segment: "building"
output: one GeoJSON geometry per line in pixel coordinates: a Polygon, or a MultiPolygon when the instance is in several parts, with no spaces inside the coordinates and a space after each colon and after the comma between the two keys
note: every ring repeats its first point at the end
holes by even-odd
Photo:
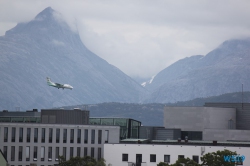
{"type": "Polygon", "coordinates": [[[0,122],[5,122],[22,123],[40,123],[41,121],[41,112],[37,112],[39,111],[36,109],[32,109],[34,110],[24,112],[18,111],[12,111],[4,110],[1,112],[0,113],[0,122]]]}
{"type": "Polygon", "coordinates": [[[143,140],[138,142],[138,140],[125,140],[118,144],[104,144],[104,157],[108,166],[156,166],[158,163],[163,162],[171,164],[175,163],[178,158],[189,158],[201,164],[200,158],[207,153],[215,152],[219,150],[221,151],[226,149],[231,151],[235,151],[239,154],[245,156],[245,159],[243,163],[238,163],[237,165],[250,166],[250,143],[234,142],[218,142],[214,143],[213,141],[197,141],[179,142],[175,140],[169,140],[153,141],[143,140]]]}
{"type": "MultiPolygon", "coordinates": [[[[67,160],[71,157],[76,156],[90,156],[98,159],[103,157],[104,143],[119,143],[120,131],[120,126],[94,125],[84,124],[88,121],[88,117],[84,116],[73,123],[70,119],[78,119],[74,116],[84,115],[89,114],[85,111],[77,110],[63,110],[62,114],[58,113],[55,114],[56,110],[50,110],[44,113],[42,109],[41,115],[46,115],[40,119],[42,119],[41,123],[32,123],[25,121],[21,121],[18,123],[12,121],[10,122],[0,122],[0,148],[11,166],[24,166],[32,164],[39,166],[50,166],[58,163],[58,156],[60,155],[64,156],[67,160]],[[64,120],[61,115],[65,116],[64,120]]],[[[9,117],[14,118],[14,113],[12,116],[8,115],[9,117]]],[[[28,114],[26,111],[24,114],[28,114]]]]}
{"type": "Polygon", "coordinates": [[[250,130],[250,103],[205,103],[205,107],[229,108],[234,108],[236,111],[236,129],[241,130],[250,130]]]}
{"type": "Polygon", "coordinates": [[[121,140],[119,144],[104,144],[104,158],[110,166],[155,166],[160,162],[164,162],[172,164],[175,163],[178,158],[188,157],[199,163],[200,163],[200,159],[204,154],[221,150],[227,149],[231,151],[236,151],[239,155],[244,155],[246,159],[243,163],[238,163],[238,165],[250,165],[250,133],[249,126],[250,104],[224,103],[206,103],[204,107],[164,107],[164,127],[146,126],[139,126],[139,139],[129,139],[121,140]]]}
{"type": "Polygon", "coordinates": [[[106,118],[101,118],[97,117],[99,118],[89,118],[89,123],[93,125],[105,125],[120,126],[120,139],[135,138],[135,139],[139,138],[139,130],[141,126],[141,122],[130,118],[116,118],[114,117],[110,118],[104,117],[106,118]]]}
{"type": "MultiPolygon", "coordinates": [[[[250,115],[250,110],[239,110],[228,103],[228,107],[222,107],[226,105],[224,104],[220,105],[219,103],[217,104],[214,103],[207,107],[208,103],[203,107],[164,107],[164,127],[167,129],[181,129],[181,139],[183,139],[187,136],[189,140],[206,140],[229,141],[250,141],[250,130],[248,125],[242,124],[242,121],[247,124],[250,122],[249,116],[245,116],[248,114],[250,115]]],[[[249,105],[249,109],[250,107],[249,103],[244,105],[249,105]]]]}

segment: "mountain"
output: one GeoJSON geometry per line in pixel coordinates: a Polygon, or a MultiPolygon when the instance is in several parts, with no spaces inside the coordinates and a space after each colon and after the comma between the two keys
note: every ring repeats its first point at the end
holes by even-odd
{"type": "Polygon", "coordinates": [[[0,109],[12,109],[19,106],[21,109],[44,108],[59,107],[63,105],[71,105],[88,103],[113,102],[140,102],[146,93],[145,89],[117,68],[99,57],[86,48],[82,42],[78,33],[71,30],[70,28],[59,13],[48,7],[41,12],[31,21],[24,23],[20,23],[0,37],[0,109]],[[73,91],[53,88],[48,86],[46,82],[46,77],[50,77],[53,82],[64,83],[68,83],[74,87],[73,91]]]}
{"type": "Polygon", "coordinates": [[[220,95],[226,93],[237,92],[241,91],[242,84],[244,84],[244,90],[249,92],[250,88],[250,39],[248,38],[246,39],[238,39],[226,41],[213,51],[209,52],[206,56],[198,55],[182,59],[171,65],[160,72],[155,76],[153,81],[145,87],[151,92],[151,96],[144,101],[146,102],[158,102],[163,103],[170,102],[185,101],[201,97],[206,97],[220,95]]]}

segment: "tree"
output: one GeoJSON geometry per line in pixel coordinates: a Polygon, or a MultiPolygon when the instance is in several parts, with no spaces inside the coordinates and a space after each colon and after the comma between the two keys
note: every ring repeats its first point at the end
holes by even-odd
{"type": "Polygon", "coordinates": [[[193,160],[192,160],[188,158],[181,158],[177,160],[176,163],[169,165],[172,166],[183,166],[183,164],[186,166],[201,166],[193,160]]]}
{"type": "Polygon", "coordinates": [[[64,157],[63,156],[59,156],[59,166],[106,166],[105,161],[103,158],[97,161],[96,159],[89,156],[81,157],[73,157],[69,159],[71,160],[66,161],[64,157]]]}
{"type": "Polygon", "coordinates": [[[161,163],[157,164],[157,166],[169,166],[169,164],[163,162],[159,162],[161,163]]]}
{"type": "Polygon", "coordinates": [[[220,165],[227,166],[235,166],[235,162],[229,161],[231,162],[225,161],[224,156],[230,156],[237,155],[237,153],[235,152],[230,151],[226,149],[222,151],[219,151],[205,154],[202,158],[201,156],[202,165],[216,166],[220,165]]]}
{"type": "Polygon", "coordinates": [[[170,165],[166,163],[162,162],[161,162],[156,166],[183,166],[183,164],[186,166],[201,166],[205,165],[212,166],[235,166],[235,162],[230,161],[225,161],[225,157],[223,156],[234,156],[238,154],[235,152],[230,151],[226,149],[222,151],[219,151],[205,154],[203,157],[201,157],[202,164],[199,164],[195,162],[195,161],[188,158],[182,158],[178,159],[175,163],[170,165]]]}

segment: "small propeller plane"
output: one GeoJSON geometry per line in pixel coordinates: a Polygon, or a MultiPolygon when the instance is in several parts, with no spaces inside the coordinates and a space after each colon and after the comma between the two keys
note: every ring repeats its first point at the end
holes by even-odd
{"type": "Polygon", "coordinates": [[[59,89],[60,88],[65,89],[63,88],[67,89],[71,89],[72,91],[73,87],[71,85],[67,84],[63,84],[55,83],[50,80],[51,79],[47,77],[47,83],[50,87],[51,86],[55,87],[59,89]]]}

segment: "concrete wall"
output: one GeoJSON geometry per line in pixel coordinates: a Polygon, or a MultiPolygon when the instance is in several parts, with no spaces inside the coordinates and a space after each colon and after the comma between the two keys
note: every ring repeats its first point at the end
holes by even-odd
{"type": "Polygon", "coordinates": [[[82,110],[78,109],[74,110],[70,110],[54,109],[42,109],[41,112],[41,123],[52,124],[82,124],[86,125],[89,124],[89,111],[82,110]]]}
{"type": "Polygon", "coordinates": [[[250,103],[205,103],[204,107],[215,107],[232,108],[236,108],[236,129],[246,130],[250,130],[250,103]]]}
{"type": "Polygon", "coordinates": [[[243,166],[249,166],[250,164],[250,148],[248,147],[238,147],[206,146],[202,146],[180,145],[163,145],[143,144],[105,144],[104,147],[104,157],[106,161],[106,165],[111,164],[113,165],[111,166],[128,166],[128,162],[129,162],[135,162],[136,160],[136,154],[142,154],[142,162],[145,162],[143,166],[156,166],[159,162],[163,162],[164,160],[164,155],[170,155],[170,164],[173,164],[178,159],[178,155],[184,155],[185,158],[188,157],[192,159],[193,156],[199,156],[199,163],[201,163],[200,157],[202,156],[201,153],[201,147],[205,147],[204,148],[205,151],[203,155],[207,153],[215,152],[219,150],[222,150],[227,149],[231,151],[236,151],[239,155],[244,155],[246,159],[245,160],[243,164],[243,166]],[[156,162],[150,162],[150,154],[156,154],[156,162]],[[126,161],[122,161],[122,154],[128,154],[128,161],[127,163],[126,161]]]}
{"type": "Polygon", "coordinates": [[[164,110],[164,127],[167,128],[179,128],[183,131],[202,131],[205,129],[228,129],[228,122],[231,118],[233,121],[233,128],[235,128],[236,124],[236,109],[234,108],[224,108],[204,107],[165,107],[164,110]]]}
{"type": "Polygon", "coordinates": [[[84,147],[88,148],[88,154],[90,157],[91,147],[95,148],[95,158],[97,158],[98,147],[102,149],[102,158],[103,156],[103,146],[105,142],[105,130],[109,130],[109,138],[108,143],[119,143],[120,127],[118,126],[107,126],[85,125],[70,125],[48,124],[41,124],[19,123],[0,123],[0,149],[5,149],[2,147],[7,146],[8,150],[7,151],[7,159],[10,165],[19,165],[21,161],[18,161],[18,152],[19,146],[23,146],[23,156],[22,165],[28,165],[31,163],[37,163],[37,165],[52,165],[57,163],[55,160],[55,151],[56,147],[59,147],[59,155],[62,155],[63,151],[63,147],[67,147],[67,155],[66,159],[69,159],[70,151],[70,147],[74,147],[74,157],[77,153],[77,147],[81,147],[81,157],[84,153],[84,147]],[[11,131],[12,127],[16,127],[16,133],[15,142],[11,142],[11,131]],[[46,128],[45,138],[46,136],[45,143],[41,143],[41,132],[42,128],[46,128]],[[30,148],[30,161],[26,161],[25,149],[28,145],[30,148]],[[34,146],[38,146],[37,161],[33,161],[33,154],[34,146]],[[27,128],[31,128],[31,132],[30,143],[26,142],[27,128]],[[8,142],[4,142],[4,127],[8,127],[8,142]],[[11,161],[11,146],[15,146],[15,161],[11,161]],[[34,128],[38,128],[38,141],[36,144],[34,141],[34,128]],[[53,139],[52,143],[49,143],[49,128],[53,128],[53,139]],[[56,144],[56,129],[60,128],[60,142],[56,144]],[[23,142],[19,142],[19,128],[23,128],[23,142]],[[67,143],[63,143],[63,129],[67,129],[67,143]],[[74,129],[74,143],[70,143],[70,129],[74,129]],[[81,129],[81,143],[77,143],[77,129],[81,129]],[[84,142],[84,131],[86,128],[88,131],[88,142],[86,145],[84,142]],[[91,130],[95,130],[95,144],[91,144],[91,130]],[[102,130],[102,143],[98,145],[98,130],[102,130]],[[52,146],[52,161],[48,161],[48,148],[52,146]],[[41,161],[41,147],[45,147],[45,157],[44,161],[41,161]]]}
{"type": "Polygon", "coordinates": [[[209,129],[205,129],[203,132],[203,140],[211,140],[224,141],[231,140],[240,141],[238,140],[245,141],[250,141],[250,130],[223,130],[209,129]]]}

